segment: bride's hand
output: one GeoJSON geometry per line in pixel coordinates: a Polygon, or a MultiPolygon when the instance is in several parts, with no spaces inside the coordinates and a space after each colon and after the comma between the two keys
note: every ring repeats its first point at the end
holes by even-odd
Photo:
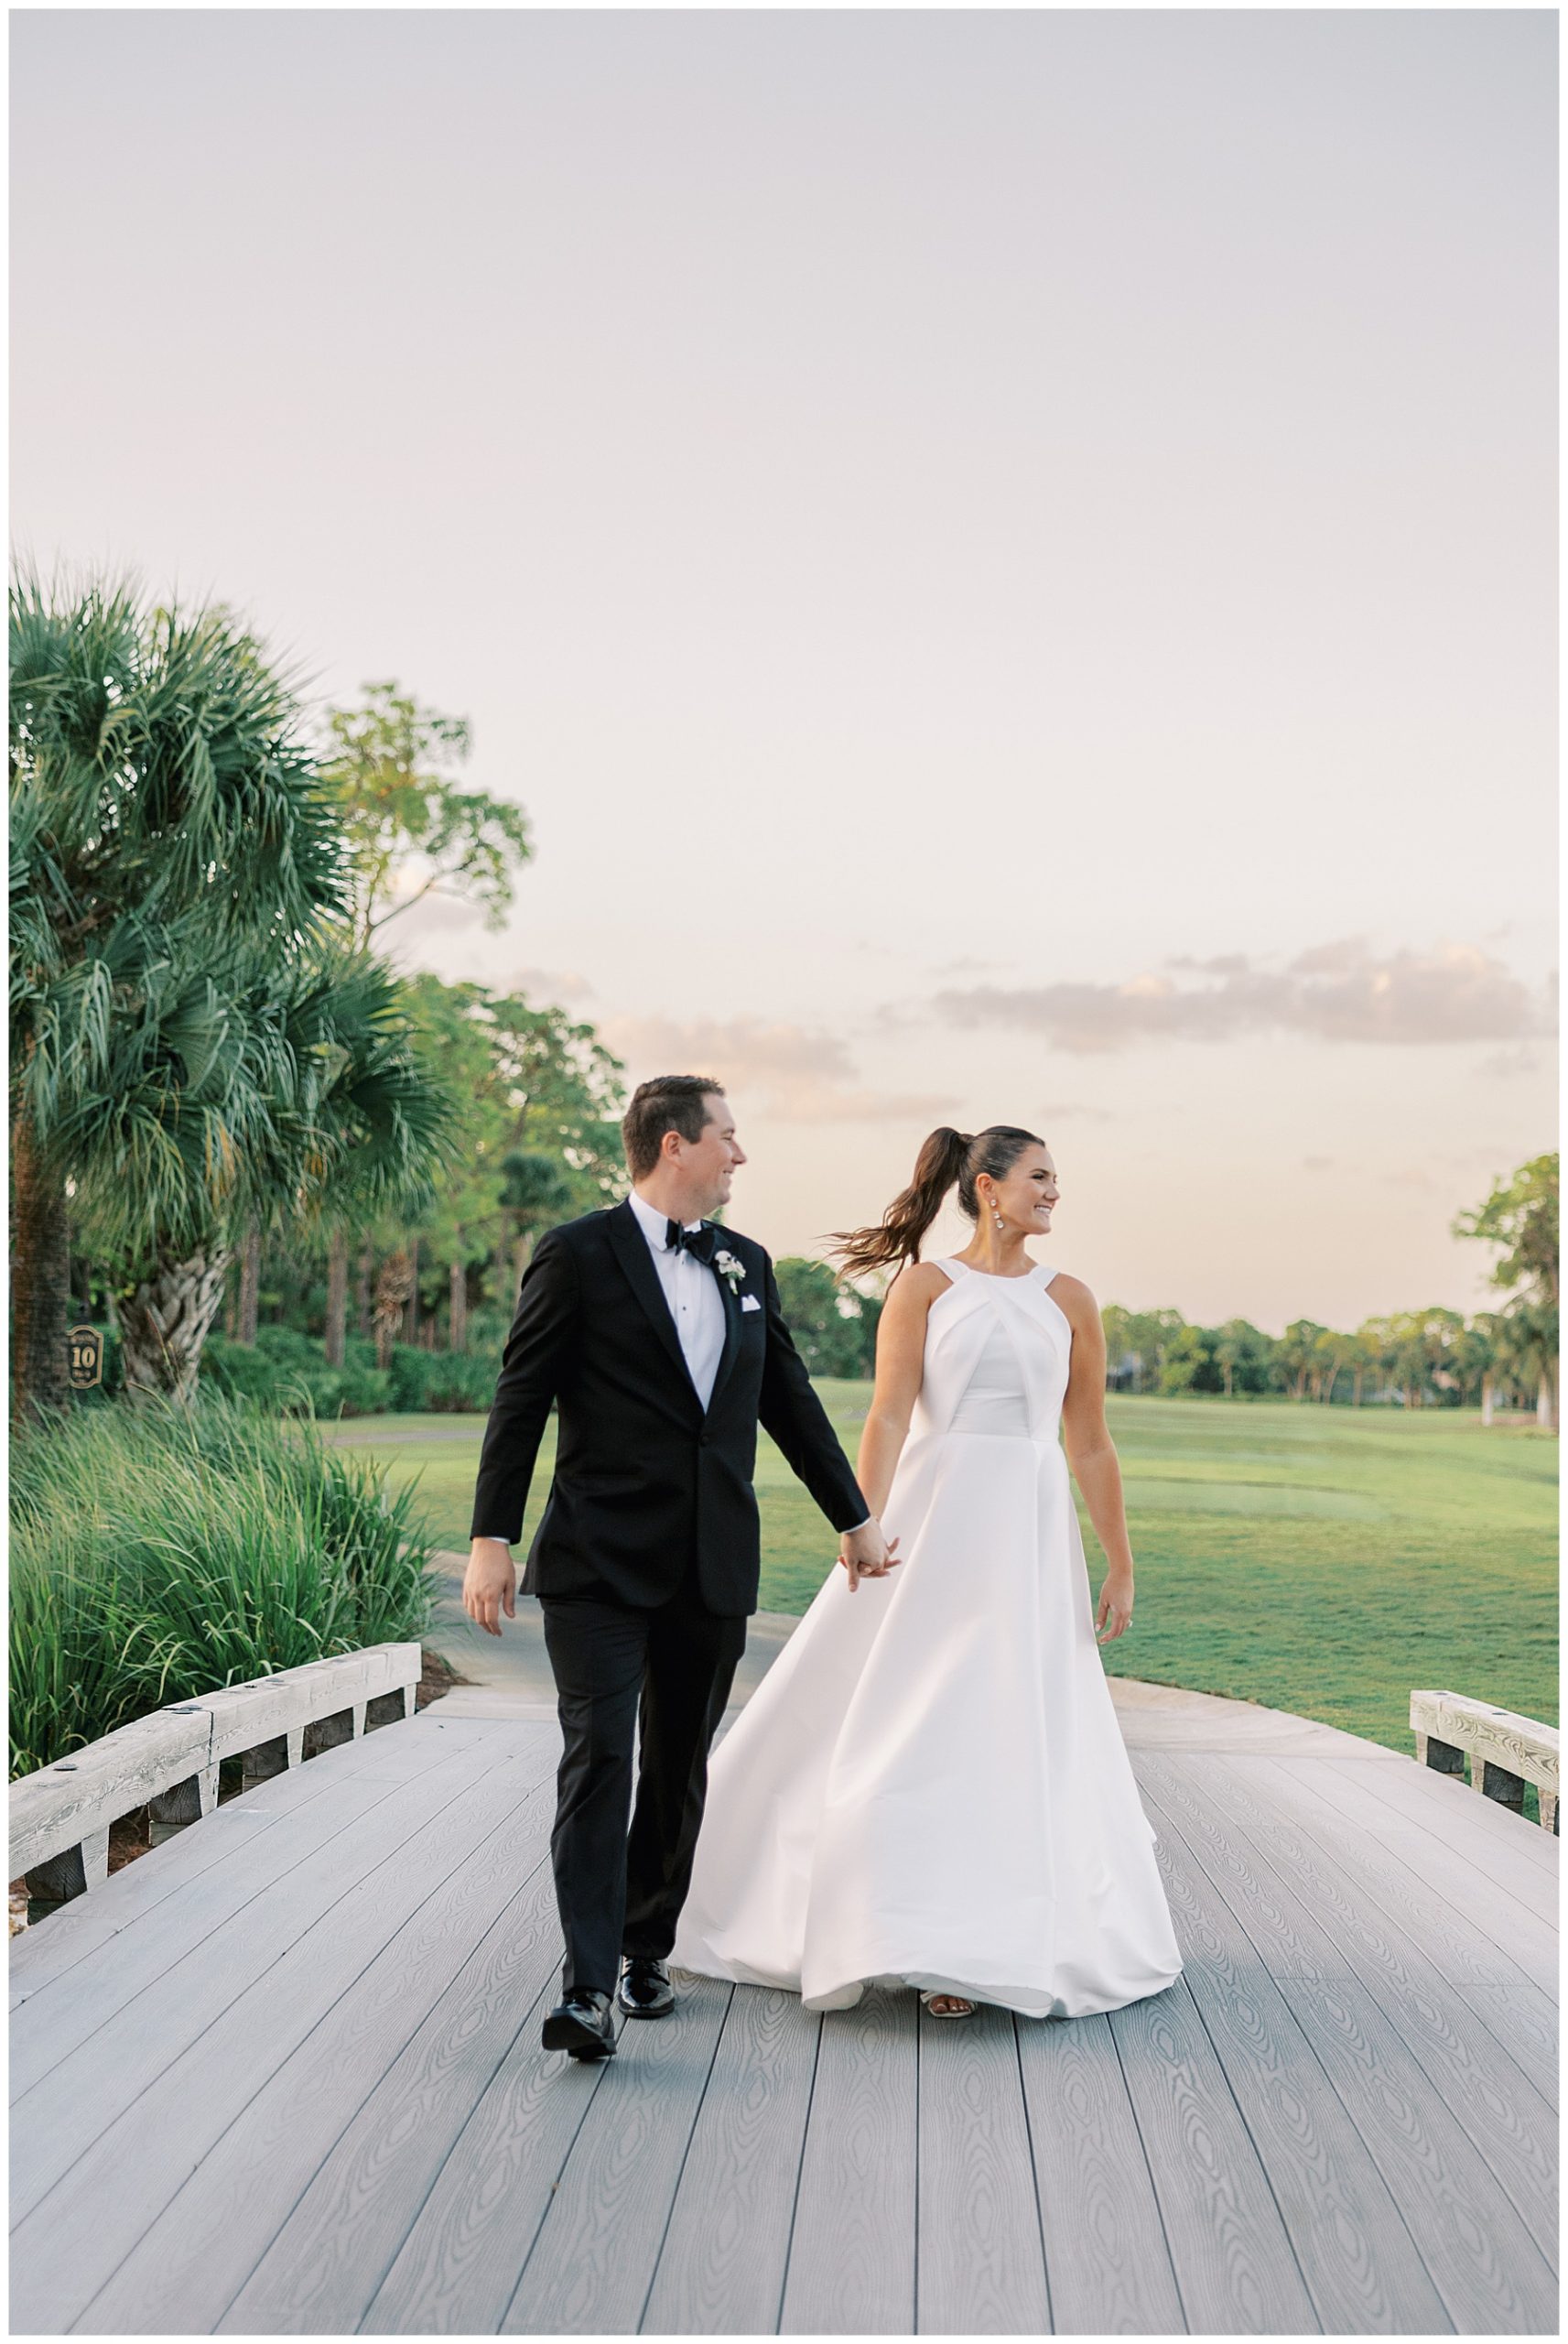
{"type": "Polygon", "coordinates": [[[842,1534],[838,1561],[848,1572],[849,1592],[855,1592],[860,1577],[881,1577],[897,1562],[898,1537],[885,1541],[879,1523],[874,1517],[860,1528],[842,1534]]]}
{"type": "Polygon", "coordinates": [[[1109,1641],[1121,1634],[1130,1623],[1133,1605],[1133,1584],[1130,1574],[1108,1574],[1100,1591],[1096,1617],[1097,1642],[1109,1641]]]}

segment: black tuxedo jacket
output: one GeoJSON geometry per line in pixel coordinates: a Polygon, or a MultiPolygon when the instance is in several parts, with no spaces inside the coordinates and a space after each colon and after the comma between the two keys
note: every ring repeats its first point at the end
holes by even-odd
{"type": "Polygon", "coordinates": [[[648,1608],[675,1595],[694,1561],[703,1604],[719,1616],[746,1616],[757,1608],[760,1565],[758,1510],[752,1486],[757,1427],[762,1422],[836,1531],[859,1526],[871,1514],[784,1323],[770,1258],[761,1244],[724,1228],[719,1241],[745,1268],[738,1293],[716,1272],[726,1317],[725,1344],[706,1413],[692,1383],[648,1243],[627,1203],[547,1232],[525,1272],[481,1451],[471,1533],[517,1542],[536,1455],[552,1401],[558,1403],[558,1444],[552,1492],[527,1559],[523,1589],[538,1596],[588,1595],[648,1608]]]}

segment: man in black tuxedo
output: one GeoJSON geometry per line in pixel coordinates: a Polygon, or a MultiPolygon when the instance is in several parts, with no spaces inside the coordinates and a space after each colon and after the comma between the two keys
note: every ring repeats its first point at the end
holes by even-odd
{"type": "Polygon", "coordinates": [[[704,1220],[728,1202],[734,1169],[745,1161],[721,1088],[702,1077],[672,1077],[639,1086],[622,1126],[633,1185],[628,1200],[546,1233],[525,1272],[482,1448],[463,1599],[469,1616],[492,1634],[514,1611],[513,1555],[549,1406],[558,1405],[557,1450],[552,1492],[528,1556],[523,1587],[540,1599],[564,1738],[551,1855],[566,1947],[562,2001],[544,2022],[544,2045],[592,2059],[614,2051],[611,1991],[627,2016],[660,2018],[674,2006],[666,1962],[690,1877],[712,1737],[722,1716],[760,1586],[759,1518],[752,1478],[760,1421],[838,1532],[849,1576],[883,1574],[892,1559],[790,1339],[768,1254],[759,1243],[704,1220]],[[634,1726],[641,1742],[633,1809],[631,1779],[634,1726]]]}

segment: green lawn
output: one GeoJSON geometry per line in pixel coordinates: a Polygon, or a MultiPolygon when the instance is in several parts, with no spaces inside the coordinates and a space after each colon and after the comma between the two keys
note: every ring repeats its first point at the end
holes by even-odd
{"type": "MultiPolygon", "coordinates": [[[[1138,1577],[1135,1623],[1123,1638],[1101,1647],[1108,1671],[1282,1707],[1409,1753],[1408,1697],[1412,1687],[1449,1687],[1556,1723],[1555,1439],[1523,1426],[1482,1429],[1475,1412],[1327,1409],[1286,1404],[1111,1398],[1108,1411],[1122,1462],[1138,1577]]],[[[482,1418],[423,1416],[365,1419],[335,1428],[332,1437],[385,1460],[399,1480],[415,1475],[441,1544],[464,1548],[482,1418]]],[[[830,1567],[837,1542],[772,1445],[762,1442],[757,1476],[763,1520],[762,1608],[802,1612],[830,1567]]],[[[852,1459],[870,1391],[868,1384],[827,1382],[818,1388],[852,1459]]],[[[530,1533],[547,1490],[547,1450],[530,1503],[530,1533]]],[[[1100,1552],[1085,1518],[1093,1590],[1099,1590],[1100,1552]]]]}

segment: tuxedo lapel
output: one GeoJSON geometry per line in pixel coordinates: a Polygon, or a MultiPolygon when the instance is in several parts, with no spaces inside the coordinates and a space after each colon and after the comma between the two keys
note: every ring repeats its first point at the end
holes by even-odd
{"type": "MultiPolygon", "coordinates": [[[[629,1205],[624,1202],[611,1209],[605,1218],[611,1245],[633,1291],[679,1374],[681,1385],[695,1407],[699,1405],[681,1346],[680,1340],[644,1238],[629,1205]]],[[[728,1352],[730,1335],[727,1328],[726,1349],[728,1352]]]]}
{"type": "Polygon", "coordinates": [[[738,1296],[732,1289],[730,1280],[714,1275],[721,1295],[725,1315],[725,1333],[724,1343],[708,1403],[708,1413],[711,1413],[719,1399],[738,1351],[741,1323],[741,1307],[738,1296]]]}

